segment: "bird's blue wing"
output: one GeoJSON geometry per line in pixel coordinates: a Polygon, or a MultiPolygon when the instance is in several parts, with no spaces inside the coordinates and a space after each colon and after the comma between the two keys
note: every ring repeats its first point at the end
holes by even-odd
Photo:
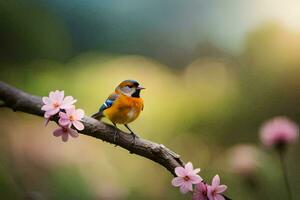
{"type": "Polygon", "coordinates": [[[102,112],[106,109],[112,106],[115,101],[118,97],[118,94],[117,94],[113,93],[115,94],[110,95],[102,105],[99,110],[99,112],[102,112]]]}

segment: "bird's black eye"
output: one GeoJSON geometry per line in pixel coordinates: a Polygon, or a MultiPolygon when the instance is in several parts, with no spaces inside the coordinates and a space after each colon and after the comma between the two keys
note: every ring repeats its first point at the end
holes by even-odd
{"type": "Polygon", "coordinates": [[[132,85],[128,85],[129,89],[130,88],[134,87],[132,85]]]}

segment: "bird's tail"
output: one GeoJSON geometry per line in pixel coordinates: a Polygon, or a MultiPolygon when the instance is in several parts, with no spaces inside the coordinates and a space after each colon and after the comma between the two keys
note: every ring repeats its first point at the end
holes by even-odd
{"type": "Polygon", "coordinates": [[[103,112],[100,112],[100,111],[96,113],[91,116],[91,117],[96,119],[99,120],[100,120],[104,117],[103,112]]]}

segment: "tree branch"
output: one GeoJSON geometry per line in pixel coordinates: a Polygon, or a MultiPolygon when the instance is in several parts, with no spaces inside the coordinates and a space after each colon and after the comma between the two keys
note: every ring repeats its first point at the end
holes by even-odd
{"type": "MultiPolygon", "coordinates": [[[[97,120],[96,119],[86,116],[83,118],[83,122],[85,129],[79,132],[82,134],[90,136],[119,146],[123,148],[128,150],[131,154],[136,154],[149,159],[161,165],[167,169],[171,173],[175,176],[175,168],[179,166],[183,166],[184,162],[180,158],[180,156],[163,145],[159,144],[140,138],[136,138],[134,144],[132,143],[133,139],[133,136],[118,129],[113,126],[97,120]],[[117,140],[114,141],[114,136],[116,132],[119,136],[117,140]]],[[[15,111],[20,111],[43,117],[44,113],[41,109],[43,103],[41,97],[32,95],[24,92],[13,87],[5,83],[0,81],[0,98],[1,102],[0,107],[7,107],[11,108],[15,111]]],[[[228,197],[224,196],[226,200],[230,200],[228,197]]],[[[58,122],[57,118],[52,120],[58,122]]]]}
{"type": "MultiPolygon", "coordinates": [[[[82,134],[90,136],[119,146],[123,148],[128,150],[130,153],[139,155],[158,163],[166,168],[170,172],[174,175],[174,171],[175,167],[181,166],[184,164],[179,155],[170,150],[163,145],[159,144],[140,138],[136,138],[134,144],[132,143],[133,139],[133,136],[118,129],[117,129],[111,125],[105,123],[94,119],[90,117],[85,116],[83,119],[83,123],[86,129],[79,131],[82,134]],[[118,137],[114,142],[114,136],[117,131],[118,137]]],[[[31,114],[39,116],[43,116],[45,112],[41,110],[42,102],[41,97],[31,95],[15,88],[5,83],[0,82],[0,100],[2,100],[4,104],[1,105],[12,108],[15,111],[20,111],[31,114]]],[[[57,119],[53,119],[53,120],[57,122],[57,119]]]]}

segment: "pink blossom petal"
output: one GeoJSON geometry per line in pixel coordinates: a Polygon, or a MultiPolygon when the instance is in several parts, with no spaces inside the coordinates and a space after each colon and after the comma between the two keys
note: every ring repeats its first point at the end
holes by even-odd
{"type": "Polygon", "coordinates": [[[190,180],[192,183],[192,184],[196,184],[200,183],[203,179],[198,175],[194,174],[196,175],[191,175],[189,176],[190,180]]]}
{"type": "Polygon", "coordinates": [[[192,200],[208,200],[207,196],[198,192],[194,192],[193,197],[192,195],[192,200]]]}
{"type": "Polygon", "coordinates": [[[59,102],[62,102],[64,95],[64,91],[62,91],[56,90],[53,95],[53,98],[50,97],[51,99],[59,102]]]}
{"type": "Polygon", "coordinates": [[[61,106],[62,109],[70,109],[74,106],[72,105],[78,100],[73,99],[73,97],[71,96],[67,96],[63,101],[62,105],[61,106]]]}
{"type": "Polygon", "coordinates": [[[221,185],[219,186],[215,189],[216,193],[223,193],[227,188],[227,186],[225,185],[221,185]]]}
{"type": "Polygon", "coordinates": [[[69,129],[69,133],[71,137],[72,136],[74,138],[78,137],[79,135],[77,131],[73,129],[69,129]]]}
{"type": "Polygon", "coordinates": [[[51,91],[49,94],[49,98],[52,100],[56,98],[53,97],[55,96],[55,92],[51,91]]]}
{"type": "Polygon", "coordinates": [[[214,200],[214,187],[209,185],[207,187],[207,196],[209,199],[210,200],[214,200]]]}
{"type": "Polygon", "coordinates": [[[67,114],[63,112],[59,112],[59,117],[64,119],[68,119],[68,118],[67,114]]]}
{"type": "Polygon", "coordinates": [[[193,186],[191,182],[184,182],[180,187],[181,194],[182,193],[186,193],[190,191],[193,191],[193,186]]]}
{"type": "Polygon", "coordinates": [[[69,103],[73,101],[75,99],[71,96],[66,96],[63,101],[63,103],[69,103]]]}
{"type": "Polygon", "coordinates": [[[72,104],[63,104],[62,106],[61,104],[61,109],[66,109],[64,110],[71,109],[75,106],[72,104]]]}
{"type": "Polygon", "coordinates": [[[81,109],[77,109],[75,112],[76,116],[78,120],[82,119],[84,116],[84,111],[81,109]]]}
{"type": "Polygon", "coordinates": [[[64,98],[64,91],[58,91],[58,94],[57,92],[56,97],[57,101],[62,102],[64,98]]]}
{"type": "Polygon", "coordinates": [[[220,179],[219,175],[215,175],[212,181],[212,186],[215,187],[219,186],[220,184],[220,179]]]}
{"type": "Polygon", "coordinates": [[[225,200],[225,199],[222,195],[218,194],[217,193],[214,197],[214,200],[225,200]]]}
{"type": "Polygon", "coordinates": [[[198,169],[194,169],[193,172],[195,174],[199,173],[201,171],[200,168],[196,168],[198,169]]]}
{"type": "Polygon", "coordinates": [[[48,115],[46,111],[44,114],[44,116],[46,119],[51,117],[51,115],[48,115]]]}
{"type": "Polygon", "coordinates": [[[46,113],[48,116],[52,116],[58,113],[60,110],[59,108],[55,108],[51,110],[47,110],[46,113]]]}
{"type": "Polygon", "coordinates": [[[64,118],[60,118],[58,122],[59,122],[59,125],[63,126],[67,126],[71,124],[71,121],[68,119],[64,118]]]}
{"type": "Polygon", "coordinates": [[[192,172],[193,170],[193,166],[191,162],[188,162],[185,166],[185,168],[188,172],[192,172]]]}
{"type": "Polygon", "coordinates": [[[63,133],[62,136],[62,140],[63,142],[67,142],[68,141],[68,137],[69,137],[68,133],[63,133]]]}
{"type": "Polygon", "coordinates": [[[182,177],[186,176],[186,170],[182,167],[176,167],[175,169],[175,173],[178,177],[182,177]]]}
{"type": "Polygon", "coordinates": [[[48,117],[46,117],[45,126],[47,126],[50,121],[50,118],[48,117]]]}
{"type": "Polygon", "coordinates": [[[207,186],[204,182],[201,182],[195,186],[196,189],[200,191],[206,192],[207,188],[206,190],[207,186]]]}
{"type": "Polygon", "coordinates": [[[70,113],[74,114],[76,109],[75,110],[75,105],[70,105],[69,109],[64,109],[67,110],[71,110],[72,112],[70,113]]]}
{"type": "Polygon", "coordinates": [[[84,126],[82,122],[78,121],[73,121],[73,123],[74,127],[78,130],[83,130],[84,128],[84,126]]]}
{"type": "Polygon", "coordinates": [[[42,100],[44,104],[51,104],[52,101],[51,100],[49,97],[42,97],[42,100]]]}
{"type": "Polygon", "coordinates": [[[54,109],[53,108],[53,106],[52,105],[46,104],[47,105],[43,105],[41,108],[41,110],[46,111],[54,109]]]}
{"type": "Polygon", "coordinates": [[[172,182],[172,185],[176,187],[180,186],[184,183],[184,179],[180,177],[175,177],[174,179],[173,177],[171,184],[172,182]]]}
{"type": "Polygon", "coordinates": [[[64,134],[63,130],[60,126],[60,128],[56,129],[53,133],[54,136],[58,137],[64,134]]]}
{"type": "Polygon", "coordinates": [[[74,114],[75,112],[75,106],[73,106],[69,109],[65,109],[67,115],[69,116],[74,114]]]}
{"type": "Polygon", "coordinates": [[[194,189],[192,200],[208,200],[206,193],[206,184],[202,182],[201,182],[195,186],[195,191],[194,189]]]}

